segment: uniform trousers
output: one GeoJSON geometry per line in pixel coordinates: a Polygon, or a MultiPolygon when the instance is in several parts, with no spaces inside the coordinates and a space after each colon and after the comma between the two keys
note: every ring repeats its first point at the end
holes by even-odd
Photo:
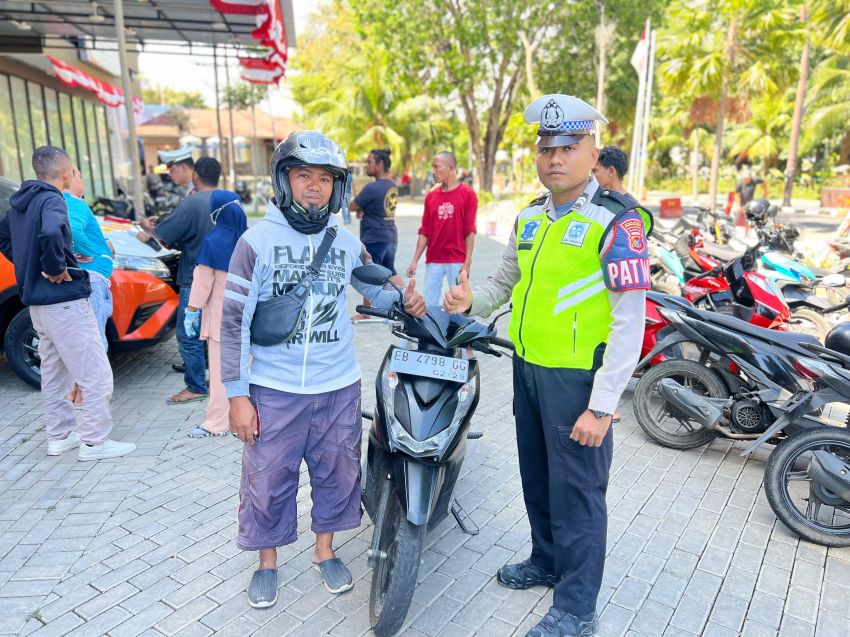
{"type": "Polygon", "coordinates": [[[599,347],[592,370],[541,367],[514,356],[514,404],[519,462],[524,498],[531,529],[532,562],[556,574],[557,580],[554,589],[554,607],[578,615],[594,613],[605,563],[607,520],[606,493],[613,448],[613,434],[610,427],[600,447],[583,446],[569,438],[576,420],[587,409],[596,369],[601,365],[603,348],[599,347]]]}

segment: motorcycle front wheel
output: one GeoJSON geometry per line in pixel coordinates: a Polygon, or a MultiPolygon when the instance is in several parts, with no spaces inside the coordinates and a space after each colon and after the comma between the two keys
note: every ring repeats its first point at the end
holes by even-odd
{"type": "Polygon", "coordinates": [[[764,487],[767,500],[778,519],[793,532],[805,540],[829,547],[850,547],[850,502],[813,479],[811,467],[814,452],[824,451],[835,456],[844,463],[850,463],[850,430],[825,426],[800,431],[782,441],[770,455],[765,466],[764,487]]]}
{"type": "Polygon", "coordinates": [[[697,394],[712,398],[728,398],[729,394],[724,383],[718,374],[699,362],[683,359],[673,359],[658,364],[642,375],[634,391],[633,404],[638,423],[647,435],[662,446],[682,450],[695,448],[706,444],[714,438],[715,434],[677,411],[660,395],[658,388],[660,381],[668,378],[677,382],[697,394]]]}
{"type": "MultiPolygon", "coordinates": [[[[425,534],[425,525],[417,526],[408,521],[400,504],[394,493],[390,493],[386,513],[381,527],[378,545],[380,555],[373,569],[370,596],[370,618],[373,631],[379,637],[387,637],[396,633],[402,627],[411,603],[416,584],[425,534]]],[[[385,481],[383,488],[388,489],[393,488],[389,481],[385,481]]]]}

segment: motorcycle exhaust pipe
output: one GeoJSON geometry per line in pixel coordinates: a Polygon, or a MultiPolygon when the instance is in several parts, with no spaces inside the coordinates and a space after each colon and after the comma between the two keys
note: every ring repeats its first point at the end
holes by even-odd
{"type": "Polygon", "coordinates": [[[670,404],[690,418],[698,422],[708,430],[716,430],[722,417],[722,411],[703,397],[696,394],[687,389],[672,379],[664,379],[659,382],[658,390],[660,395],[670,404]]]}

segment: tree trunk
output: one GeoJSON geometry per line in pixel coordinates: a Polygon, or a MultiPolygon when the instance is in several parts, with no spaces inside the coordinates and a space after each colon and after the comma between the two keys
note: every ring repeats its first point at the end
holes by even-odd
{"type": "MultiPolygon", "coordinates": [[[[809,68],[809,41],[806,35],[800,63],[800,74],[798,83],[789,145],[789,149],[786,167],[786,177],[783,198],[783,206],[790,206],[793,187],[796,174],[796,169],[799,139],[802,118],[805,108],[804,104],[809,68]]],[[[801,7],[800,19],[805,30],[807,21],[807,7],[805,1],[801,7]]]]}
{"type": "Polygon", "coordinates": [[[720,94],[718,100],[717,122],[716,126],[714,152],[712,159],[711,168],[709,194],[709,209],[713,211],[716,209],[716,201],[718,189],[719,173],[719,168],[723,147],[723,134],[725,114],[726,99],[728,95],[730,76],[733,70],[735,51],[737,44],[737,14],[733,13],[730,19],[729,29],[725,47],[725,57],[721,80],[720,94]]]}
{"type": "Polygon", "coordinates": [[[699,159],[700,146],[699,129],[696,128],[692,131],[691,136],[693,145],[691,153],[692,186],[692,195],[695,200],[698,200],[699,194],[699,159]]]}

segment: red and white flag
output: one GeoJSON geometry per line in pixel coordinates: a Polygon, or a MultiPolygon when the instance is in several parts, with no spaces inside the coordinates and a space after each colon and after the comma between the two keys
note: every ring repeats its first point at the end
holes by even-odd
{"type": "Polygon", "coordinates": [[[640,76],[643,77],[646,71],[649,55],[649,23],[648,21],[640,39],[637,44],[630,61],[632,65],[640,76]]]}
{"type": "Polygon", "coordinates": [[[257,15],[267,13],[267,0],[209,0],[211,6],[222,13],[249,15],[257,15]]]}
{"type": "MultiPolygon", "coordinates": [[[[95,94],[100,102],[108,106],[116,108],[124,105],[124,94],[122,89],[98,79],[48,54],[48,58],[52,65],[57,78],[69,87],[78,86],[95,94]]],[[[133,109],[136,114],[140,114],[144,106],[142,99],[133,97],[133,109]]]]}
{"type": "Polygon", "coordinates": [[[240,58],[239,61],[242,67],[240,77],[247,82],[258,84],[276,84],[283,76],[285,71],[283,66],[276,62],[263,58],[240,58]]]}

